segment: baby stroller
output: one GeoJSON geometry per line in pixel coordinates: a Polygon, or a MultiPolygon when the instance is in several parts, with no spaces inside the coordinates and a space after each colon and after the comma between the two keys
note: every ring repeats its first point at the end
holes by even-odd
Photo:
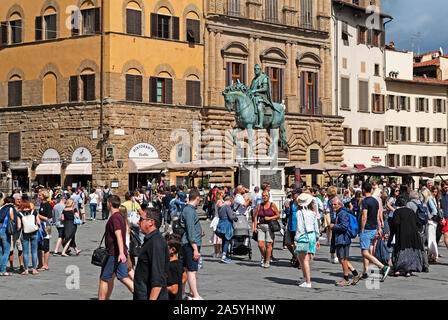
{"type": "Polygon", "coordinates": [[[234,224],[234,234],[231,240],[229,251],[230,255],[233,256],[235,255],[240,256],[248,255],[250,260],[252,259],[251,239],[250,234],[250,230],[248,220],[245,215],[237,215],[238,220],[234,224]]]}

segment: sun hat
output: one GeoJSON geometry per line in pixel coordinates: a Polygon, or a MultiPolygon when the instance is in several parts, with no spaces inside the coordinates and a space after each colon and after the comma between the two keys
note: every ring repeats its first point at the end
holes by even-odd
{"type": "Polygon", "coordinates": [[[297,202],[299,206],[307,207],[313,200],[313,196],[307,193],[301,193],[297,199],[297,202]]]}

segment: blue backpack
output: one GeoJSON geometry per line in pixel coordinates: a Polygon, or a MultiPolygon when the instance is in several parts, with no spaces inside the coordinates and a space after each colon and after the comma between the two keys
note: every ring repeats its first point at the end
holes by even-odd
{"type": "Polygon", "coordinates": [[[417,214],[417,220],[419,225],[422,226],[426,225],[429,220],[428,213],[428,207],[418,203],[414,203],[417,205],[416,216],[417,214]]]}
{"type": "Polygon", "coordinates": [[[358,224],[357,219],[353,214],[349,214],[350,216],[350,223],[347,232],[351,239],[356,238],[359,232],[359,228],[358,224]]]}

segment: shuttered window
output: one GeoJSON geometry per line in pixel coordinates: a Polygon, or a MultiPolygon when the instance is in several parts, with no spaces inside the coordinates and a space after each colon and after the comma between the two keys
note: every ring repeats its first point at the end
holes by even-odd
{"type": "Polygon", "coordinates": [[[55,39],[57,36],[57,15],[55,14],[51,14],[53,15],[48,15],[44,16],[45,23],[46,39],[55,39]]]}
{"type": "Polygon", "coordinates": [[[194,19],[186,19],[187,25],[187,33],[186,38],[189,43],[200,43],[200,20],[194,19]]]}
{"type": "Polygon", "coordinates": [[[150,77],[150,100],[151,102],[168,104],[172,104],[173,84],[173,80],[170,78],[166,78],[150,77]]]}
{"type": "Polygon", "coordinates": [[[242,83],[246,85],[246,64],[231,62],[227,62],[226,65],[226,86],[230,86],[233,83],[237,83],[238,80],[242,83]]]}
{"type": "Polygon", "coordinates": [[[372,94],[372,112],[375,113],[384,113],[384,96],[382,95],[376,94],[372,94]]]}
{"type": "Polygon", "coordinates": [[[143,101],[142,96],[142,83],[143,79],[141,75],[138,75],[126,74],[126,101],[136,101],[141,102],[143,101]]]}
{"type": "Polygon", "coordinates": [[[273,101],[277,103],[281,103],[284,98],[284,70],[280,68],[270,67],[266,67],[265,72],[265,74],[269,76],[270,77],[271,85],[271,97],[273,101]]]}
{"type": "Polygon", "coordinates": [[[241,4],[240,0],[227,0],[227,11],[228,15],[233,16],[240,16],[241,14],[241,4]]]}
{"type": "Polygon", "coordinates": [[[12,81],[8,82],[8,106],[21,106],[22,104],[22,80],[17,80],[19,81],[12,81]]]}
{"type": "Polygon", "coordinates": [[[277,23],[278,21],[278,0],[265,0],[265,20],[268,22],[273,23],[277,23]]]}
{"type": "Polygon", "coordinates": [[[43,39],[43,20],[41,16],[37,16],[35,20],[35,40],[38,41],[43,39]]]}
{"type": "Polygon", "coordinates": [[[71,32],[72,36],[74,36],[79,35],[80,31],[80,11],[78,10],[76,10],[71,12],[71,32]]]}
{"type": "Polygon", "coordinates": [[[91,101],[95,100],[95,76],[94,74],[91,74],[87,75],[81,75],[81,80],[83,83],[83,100],[86,101],[91,101]]]}
{"type": "Polygon", "coordinates": [[[14,21],[10,21],[11,35],[11,42],[12,44],[21,43],[22,41],[22,21],[20,20],[16,20],[14,21]]]}
{"type": "Polygon", "coordinates": [[[313,1],[311,0],[301,0],[301,24],[300,22],[301,27],[306,28],[312,29],[313,27],[313,1]]]}
{"type": "Polygon", "coordinates": [[[380,147],[384,146],[384,132],[382,131],[374,131],[373,134],[373,145],[376,146],[380,147]]]}
{"type": "Polygon", "coordinates": [[[313,164],[319,163],[319,150],[317,149],[310,149],[310,162],[311,166],[313,164]]]}
{"type": "Polygon", "coordinates": [[[179,40],[179,18],[174,16],[170,16],[153,13],[151,13],[151,36],[160,38],[164,39],[168,39],[179,40]]]}
{"type": "Polygon", "coordinates": [[[350,128],[344,128],[344,144],[347,145],[351,145],[352,143],[352,129],[350,128]]]}
{"type": "Polygon", "coordinates": [[[367,30],[365,27],[359,26],[358,27],[358,44],[366,44],[367,40],[366,38],[367,30]]]}
{"type": "Polygon", "coordinates": [[[101,33],[100,22],[100,8],[90,8],[92,9],[87,9],[81,10],[82,20],[83,34],[97,34],[101,33]]]}
{"type": "Polygon", "coordinates": [[[187,80],[186,83],[186,105],[195,106],[201,106],[201,96],[200,85],[200,81],[191,80],[187,80]]]}
{"type": "Polygon", "coordinates": [[[369,130],[364,129],[360,129],[359,132],[359,139],[358,144],[362,146],[371,145],[371,131],[369,130]]]}
{"type": "Polygon", "coordinates": [[[20,132],[15,132],[13,133],[9,133],[8,141],[9,143],[9,160],[20,160],[21,158],[21,136],[20,132]]]}
{"type": "Polygon", "coordinates": [[[142,12],[139,10],[130,9],[126,9],[126,26],[127,28],[126,33],[128,34],[141,35],[142,33],[142,12]]]}
{"type": "Polygon", "coordinates": [[[350,109],[350,82],[349,78],[341,78],[341,109],[351,110],[350,109]]]}
{"type": "Polygon", "coordinates": [[[359,111],[364,112],[369,112],[369,94],[368,81],[359,80],[359,111]]]}
{"type": "Polygon", "coordinates": [[[69,101],[72,102],[77,102],[79,99],[79,91],[78,76],[71,76],[69,82],[69,101]]]}
{"type": "Polygon", "coordinates": [[[1,22],[0,25],[0,44],[3,45],[8,45],[9,43],[8,34],[9,36],[8,27],[8,23],[6,22],[1,22]]]}

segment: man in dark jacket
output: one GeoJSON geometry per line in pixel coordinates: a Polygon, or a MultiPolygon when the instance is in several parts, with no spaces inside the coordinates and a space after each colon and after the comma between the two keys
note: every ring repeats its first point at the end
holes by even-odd
{"type": "Polygon", "coordinates": [[[167,281],[169,262],[169,250],[165,240],[159,231],[162,221],[162,214],[160,210],[153,208],[148,208],[144,210],[139,222],[140,230],[145,236],[143,245],[141,249],[135,271],[134,282],[134,291],[133,300],[168,300],[167,281]]]}
{"type": "Polygon", "coordinates": [[[330,225],[330,227],[333,231],[333,234],[335,238],[336,255],[343,268],[344,278],[340,281],[335,284],[337,286],[349,286],[350,284],[355,285],[358,283],[361,278],[361,276],[348,260],[349,256],[349,252],[351,241],[351,239],[348,233],[348,229],[350,224],[350,214],[344,206],[341,200],[337,197],[332,200],[332,204],[333,210],[336,214],[336,218],[335,223],[330,225]],[[349,281],[349,277],[348,273],[350,269],[353,275],[353,280],[351,284],[349,281]]]}

